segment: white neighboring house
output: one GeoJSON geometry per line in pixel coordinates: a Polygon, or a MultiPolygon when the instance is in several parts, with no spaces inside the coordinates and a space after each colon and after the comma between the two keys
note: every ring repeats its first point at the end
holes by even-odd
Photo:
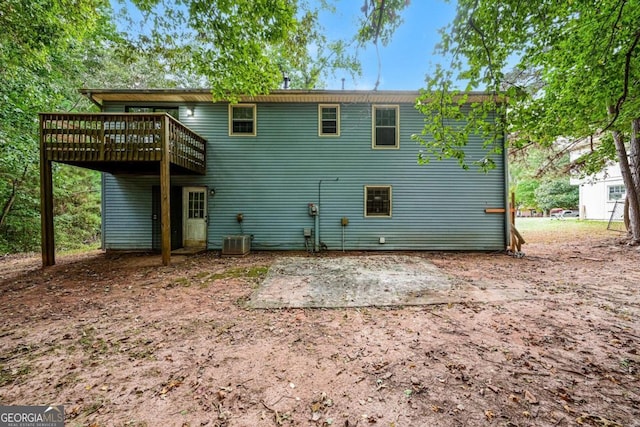
{"type": "MultiPolygon", "coordinates": [[[[624,202],[626,191],[623,181],[619,165],[617,162],[607,166],[604,170],[594,175],[583,178],[572,177],[570,181],[571,185],[579,185],[579,210],[581,219],[598,220],[609,220],[614,209],[615,201],[624,202]]],[[[572,162],[587,150],[586,148],[579,148],[570,152],[570,158],[572,162]]]]}

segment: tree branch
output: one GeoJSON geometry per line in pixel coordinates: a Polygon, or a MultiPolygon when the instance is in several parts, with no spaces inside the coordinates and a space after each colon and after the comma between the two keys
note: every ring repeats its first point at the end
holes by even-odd
{"type": "Polygon", "coordinates": [[[382,65],[381,64],[381,60],[378,43],[376,41],[374,44],[376,49],[377,65],[377,79],[373,89],[376,92],[380,83],[381,75],[381,69],[382,65]]]}
{"type": "Polygon", "coordinates": [[[628,94],[629,79],[630,75],[631,61],[634,51],[640,41],[640,31],[636,32],[636,33],[633,41],[625,56],[624,81],[623,88],[623,92],[617,101],[614,107],[613,116],[609,123],[603,130],[604,131],[608,130],[615,122],[619,116],[620,112],[620,108],[625,101],[628,94]]]}
{"type": "Polygon", "coordinates": [[[627,0],[622,0],[621,4],[616,21],[612,27],[611,35],[610,38],[607,49],[605,51],[605,55],[607,51],[608,52],[612,45],[613,45],[615,33],[616,33],[616,29],[622,17],[623,11],[624,8],[627,0]]]}
{"type": "MultiPolygon", "coordinates": [[[[575,140],[558,151],[554,151],[552,156],[546,157],[546,163],[542,164],[534,176],[536,178],[540,178],[546,174],[550,168],[554,168],[555,170],[559,170],[560,166],[556,166],[556,162],[560,161],[566,154],[570,152],[572,148],[576,146],[582,139],[575,140]]],[[[570,164],[569,167],[570,170],[570,164]]]]}
{"type": "Polygon", "coordinates": [[[374,43],[377,44],[377,42],[382,25],[383,15],[385,7],[385,0],[381,0],[380,3],[379,9],[378,22],[374,39],[374,43]]]}
{"type": "Polygon", "coordinates": [[[517,156],[521,153],[525,153],[526,150],[531,147],[536,145],[537,144],[533,141],[529,140],[527,143],[519,147],[515,147],[510,148],[509,153],[510,157],[517,159],[517,156]]]}
{"type": "Polygon", "coordinates": [[[493,70],[493,65],[490,51],[486,43],[486,39],[484,34],[481,29],[477,27],[478,26],[474,23],[473,15],[469,18],[468,22],[470,26],[480,37],[481,42],[484,49],[486,53],[488,63],[488,67],[491,78],[494,83],[496,79],[493,70]]]}
{"type": "MultiPolygon", "coordinates": [[[[381,75],[381,60],[379,51],[378,40],[382,26],[383,22],[382,23],[385,10],[385,0],[380,0],[379,7],[376,8],[374,0],[371,1],[373,9],[371,15],[373,19],[375,12],[378,11],[377,22],[375,25],[375,34],[373,39],[373,43],[376,49],[377,60],[378,64],[378,73],[376,82],[373,89],[374,91],[377,90],[380,83],[381,75]]],[[[366,0],[365,2],[365,8],[366,6],[366,0]]]]}

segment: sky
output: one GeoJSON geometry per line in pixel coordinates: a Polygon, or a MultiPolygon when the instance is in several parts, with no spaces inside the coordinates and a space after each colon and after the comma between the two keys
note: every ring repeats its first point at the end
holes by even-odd
{"type": "MultiPolygon", "coordinates": [[[[455,15],[455,2],[447,3],[443,0],[412,0],[402,13],[403,22],[394,34],[390,43],[386,46],[379,45],[381,68],[379,90],[416,90],[425,87],[425,76],[442,58],[434,54],[435,45],[441,40],[438,30],[450,23],[455,15]]],[[[335,0],[336,10],[335,14],[321,14],[321,22],[327,32],[328,39],[336,39],[353,34],[356,30],[361,13],[362,0],[335,0]]],[[[378,75],[378,63],[375,48],[371,46],[360,52],[363,69],[363,76],[354,82],[346,72],[344,76],[337,75],[335,79],[328,80],[326,89],[342,89],[341,77],[345,77],[345,89],[355,89],[364,90],[373,89],[378,75]]]]}
{"type": "MultiPolygon", "coordinates": [[[[455,0],[410,0],[409,4],[401,13],[403,21],[386,47],[379,43],[380,66],[380,77],[379,90],[417,90],[425,86],[425,76],[441,58],[434,54],[435,45],[441,40],[437,31],[451,22],[455,15],[455,0]]],[[[335,7],[335,13],[323,12],[320,16],[320,21],[326,32],[327,40],[350,39],[356,34],[363,13],[361,9],[364,0],[310,0],[311,5],[324,1],[335,7]]],[[[370,45],[359,50],[363,71],[363,75],[354,81],[348,73],[339,71],[335,78],[327,79],[325,89],[342,89],[342,78],[345,78],[344,89],[367,90],[374,89],[378,76],[378,59],[375,47],[370,45]]],[[[119,11],[123,6],[120,0],[110,0],[115,10],[119,11]]],[[[127,0],[123,3],[130,13],[139,15],[127,0]]]]}

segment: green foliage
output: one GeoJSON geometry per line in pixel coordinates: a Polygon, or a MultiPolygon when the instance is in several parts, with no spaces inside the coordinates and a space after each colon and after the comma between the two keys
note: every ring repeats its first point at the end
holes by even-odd
{"type": "Polygon", "coordinates": [[[638,39],[637,23],[640,18],[639,0],[608,0],[597,2],[560,2],[544,0],[534,2],[483,0],[458,0],[456,20],[441,31],[442,39],[437,51],[451,60],[447,66],[438,66],[428,79],[425,100],[432,100],[427,128],[436,132],[434,140],[422,140],[425,145],[434,147],[434,156],[453,157],[466,166],[461,148],[469,138],[469,128],[436,131],[448,126],[448,120],[455,119],[463,105],[454,98],[477,88],[496,94],[503,90],[510,105],[498,104],[499,109],[508,119],[508,126],[500,121],[489,131],[498,135],[507,129],[517,146],[532,142],[549,146],[560,137],[579,138],[591,135],[606,128],[628,131],[630,121],[640,109],[640,85],[634,84],[640,77],[638,66],[638,39]],[[504,72],[514,64],[519,76],[523,73],[537,77],[539,85],[523,87],[504,72]],[[607,111],[609,106],[616,106],[613,118],[607,111]],[[456,87],[462,80],[464,87],[456,87]]]}
{"type": "MultiPolygon", "coordinates": [[[[544,209],[538,199],[537,188],[547,186],[551,182],[559,180],[568,182],[569,156],[565,146],[542,147],[532,145],[521,148],[512,148],[510,154],[509,178],[510,190],[515,193],[516,205],[522,208],[544,209]]],[[[577,194],[577,186],[570,191],[577,194]]],[[[545,190],[540,190],[546,195],[545,190]]]]}
{"type": "Polygon", "coordinates": [[[15,190],[11,178],[4,176],[0,183],[0,190],[4,210],[14,191],[15,197],[8,213],[0,229],[0,255],[11,253],[36,251],[40,244],[40,224],[39,203],[40,199],[38,171],[34,168],[29,168],[25,176],[20,176],[24,181],[16,184],[15,190]],[[33,183],[30,185],[23,185],[23,183],[33,183]]]}
{"type": "MultiPolygon", "coordinates": [[[[177,0],[167,4],[159,0],[133,0],[134,4],[143,12],[143,24],[148,24],[139,38],[133,38],[129,41],[141,51],[160,55],[171,70],[185,70],[189,73],[204,77],[211,90],[214,99],[223,99],[234,95],[263,93],[280,86],[282,75],[271,49],[284,41],[296,27],[296,2],[285,0],[177,0]]],[[[122,15],[132,23],[137,22],[137,16],[127,14],[124,8],[122,15]]],[[[134,31],[130,33],[135,37],[141,31],[134,31]]]]}
{"type": "MultiPolygon", "coordinates": [[[[99,241],[101,220],[100,213],[100,174],[94,171],[63,165],[54,164],[54,205],[56,244],[57,250],[66,250],[77,249],[99,241]]],[[[25,182],[16,193],[16,197],[11,211],[1,229],[0,242],[0,254],[36,251],[40,246],[40,200],[39,175],[37,170],[32,170],[25,178],[25,182]]],[[[0,184],[0,193],[5,194],[9,191],[2,187],[8,182],[4,179],[0,184]]]]}
{"type": "Polygon", "coordinates": [[[539,180],[528,178],[530,179],[524,179],[514,188],[511,189],[514,191],[517,206],[522,208],[539,209],[540,207],[536,195],[536,191],[540,186],[540,182],[539,180]]]}
{"type": "Polygon", "coordinates": [[[289,34],[286,40],[274,49],[277,56],[277,62],[283,74],[290,78],[290,87],[295,88],[311,89],[324,87],[324,77],[335,76],[336,70],[343,70],[348,72],[353,78],[361,74],[361,67],[356,55],[350,52],[348,43],[343,40],[328,41],[319,22],[319,9],[305,11],[298,19],[298,24],[295,30],[289,34]]]}
{"type": "Polygon", "coordinates": [[[541,183],[535,191],[535,197],[539,208],[547,211],[553,208],[560,208],[569,209],[577,207],[579,202],[579,190],[577,186],[570,185],[568,179],[557,179],[541,183]]]}
{"type": "MultiPolygon", "coordinates": [[[[8,0],[3,3],[0,22],[0,71],[0,253],[37,250],[40,245],[39,188],[38,111],[71,110],[79,105],[80,97],[76,88],[82,85],[83,77],[91,74],[86,53],[107,40],[112,34],[109,3],[103,0],[8,0]]],[[[68,236],[79,236],[79,229],[69,229],[68,236]]],[[[56,201],[56,210],[64,207],[66,201],[56,201]]],[[[68,177],[63,171],[60,177],[68,177]]],[[[78,209],[80,215],[85,213],[78,209]]]]}
{"type": "Polygon", "coordinates": [[[496,110],[503,109],[499,97],[489,97],[479,102],[469,101],[469,94],[465,94],[459,91],[442,91],[438,92],[422,92],[415,107],[425,115],[425,125],[420,135],[412,135],[412,138],[423,146],[418,155],[418,163],[427,164],[432,160],[455,159],[464,170],[469,169],[469,162],[466,156],[465,148],[472,137],[477,137],[482,141],[482,145],[485,154],[482,158],[473,160],[472,164],[485,172],[495,168],[495,157],[501,155],[504,139],[503,127],[504,123],[501,117],[495,114],[496,110]]]}
{"type": "Polygon", "coordinates": [[[617,153],[613,139],[610,134],[606,134],[594,142],[592,138],[588,139],[589,144],[583,154],[573,161],[572,170],[578,175],[582,177],[593,175],[602,171],[607,165],[616,160],[617,153]]]}
{"type": "Polygon", "coordinates": [[[54,172],[54,198],[56,202],[54,208],[54,217],[56,232],[56,247],[60,250],[69,250],[76,249],[98,242],[100,238],[101,221],[100,174],[91,170],[56,164],[54,172]]]}
{"type": "Polygon", "coordinates": [[[323,79],[339,69],[345,70],[352,75],[360,74],[360,65],[355,55],[348,51],[348,42],[341,40],[327,40],[319,23],[318,16],[320,10],[331,10],[332,6],[322,0],[316,8],[311,3],[294,0],[177,0],[168,1],[153,0],[118,1],[122,7],[118,15],[119,22],[128,25],[127,43],[130,51],[157,62],[174,86],[210,87],[214,99],[233,99],[242,94],[254,95],[282,87],[283,76],[289,76],[292,88],[315,88],[324,86],[323,79]]]}

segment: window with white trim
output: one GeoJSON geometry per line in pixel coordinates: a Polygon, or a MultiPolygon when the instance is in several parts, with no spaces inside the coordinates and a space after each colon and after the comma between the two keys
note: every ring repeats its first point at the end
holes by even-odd
{"type": "Polygon", "coordinates": [[[612,202],[622,200],[626,197],[626,190],[624,185],[609,185],[611,186],[607,186],[608,200],[610,202],[612,202]]]}
{"type": "Polygon", "coordinates": [[[318,107],[318,117],[319,123],[318,122],[319,136],[340,136],[340,105],[336,104],[320,104],[318,107]]]}
{"type": "Polygon", "coordinates": [[[396,105],[391,106],[387,105],[374,105],[372,110],[373,134],[372,147],[375,149],[395,149],[399,148],[399,107],[396,105]]]}
{"type": "Polygon", "coordinates": [[[233,105],[229,104],[229,136],[256,136],[256,104],[235,104],[233,105]]]}
{"type": "Polygon", "coordinates": [[[380,186],[364,186],[364,207],[365,217],[391,217],[392,213],[392,187],[379,185],[380,186]]]}

